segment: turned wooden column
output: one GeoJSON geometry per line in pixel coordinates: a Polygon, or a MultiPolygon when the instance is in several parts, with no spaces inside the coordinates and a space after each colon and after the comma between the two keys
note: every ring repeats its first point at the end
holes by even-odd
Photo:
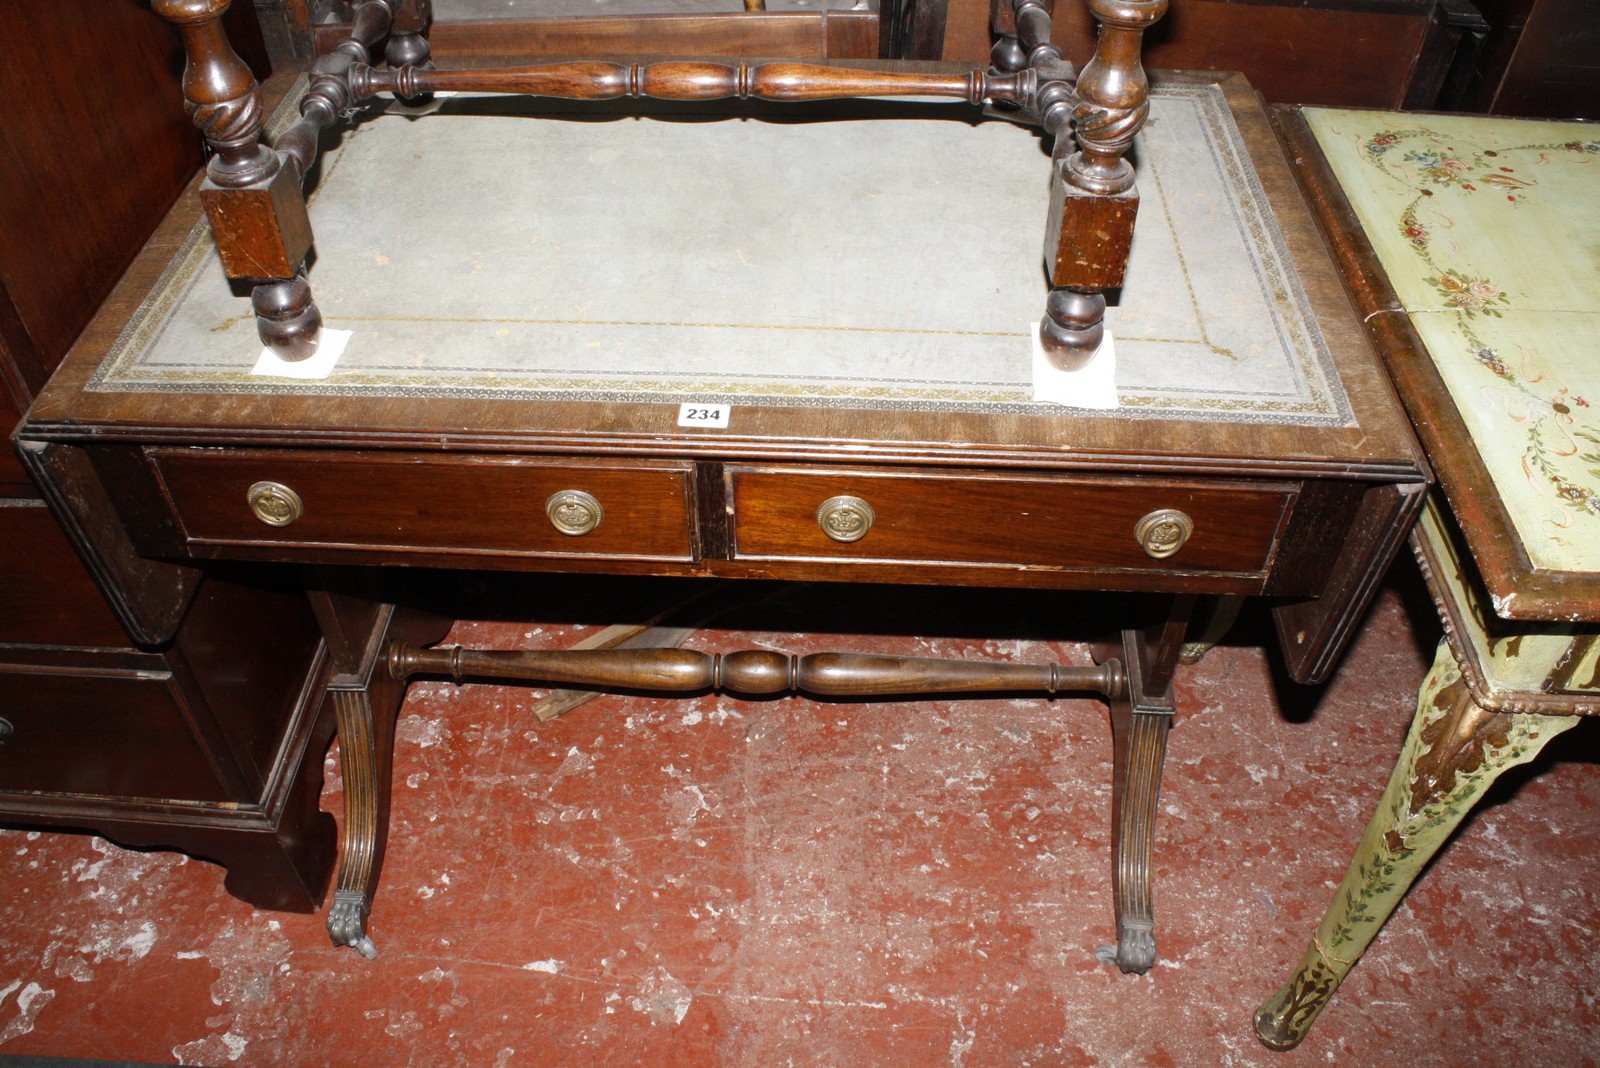
{"type": "MultiPolygon", "coordinates": [[[[402,0],[394,13],[392,28],[384,53],[384,61],[390,68],[411,67],[423,70],[434,70],[427,33],[432,21],[432,0],[402,0]]],[[[435,101],[432,93],[402,98],[403,103],[412,108],[429,107],[435,101]]]]}
{"type": "MultiPolygon", "coordinates": [[[[1086,365],[1103,341],[1104,291],[1123,284],[1139,201],[1132,167],[1125,155],[1147,118],[1149,85],[1141,60],[1143,31],[1165,14],[1169,0],[1087,0],[1100,26],[1095,54],[1076,79],[1075,151],[1066,138],[1058,138],[1044,253],[1052,287],[1041,329],[1041,341],[1055,366],[1070,370],[1086,365]]],[[[1024,8],[1037,0],[1020,0],[1018,18],[1020,27],[1024,8]]]]}
{"type": "Polygon", "coordinates": [[[260,140],[265,119],[260,89],[249,69],[232,49],[220,21],[231,0],[154,0],[157,13],[180,28],[187,56],[183,84],[188,111],[214,152],[200,191],[223,267],[229,278],[258,284],[252,297],[262,341],[288,358],[303,358],[313,350],[322,318],[300,273],[312,243],[312,232],[297,170],[282,166],[279,156],[260,140]]]}

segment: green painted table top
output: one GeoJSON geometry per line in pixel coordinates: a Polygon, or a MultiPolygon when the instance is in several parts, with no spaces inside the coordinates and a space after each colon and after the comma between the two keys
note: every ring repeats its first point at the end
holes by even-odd
{"type": "Polygon", "coordinates": [[[1534,569],[1600,574],[1600,296],[1600,128],[1583,124],[1307,108],[1303,113],[1380,261],[1395,293],[1451,394],[1534,569]]]}

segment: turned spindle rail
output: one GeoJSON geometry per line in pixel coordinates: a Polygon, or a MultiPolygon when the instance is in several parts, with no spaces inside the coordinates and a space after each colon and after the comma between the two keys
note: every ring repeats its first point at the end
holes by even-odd
{"type": "Polygon", "coordinates": [[[522,67],[440,71],[409,66],[383,69],[364,67],[351,79],[358,95],[365,98],[385,91],[406,98],[444,91],[495,93],[594,101],[634,98],[683,101],[750,99],[777,102],[798,102],[877,97],[936,97],[973,104],[1000,103],[1020,107],[1029,102],[1036,80],[1030,71],[1006,73],[973,70],[945,74],[846,68],[817,64],[781,61],[753,64],[679,59],[643,64],[585,60],[536,64],[522,67]]]}
{"type": "Polygon", "coordinates": [[[388,646],[387,660],[390,676],[400,682],[418,674],[450,677],[459,683],[468,679],[507,679],[561,686],[588,686],[602,689],[684,693],[716,691],[748,695],[803,693],[819,696],[875,696],[942,693],[1059,692],[1094,693],[1115,699],[1125,694],[1125,680],[1120,662],[1112,660],[1097,665],[1027,664],[830,652],[797,656],[763,649],[721,654],[671,648],[543,651],[470,650],[461,648],[421,649],[401,641],[388,646]]]}

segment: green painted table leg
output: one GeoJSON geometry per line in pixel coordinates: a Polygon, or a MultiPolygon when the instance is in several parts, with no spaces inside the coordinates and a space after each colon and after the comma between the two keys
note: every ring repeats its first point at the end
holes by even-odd
{"type": "Polygon", "coordinates": [[[1533,759],[1550,738],[1576,725],[1578,717],[1493,713],[1474,703],[1446,643],[1442,643],[1420,693],[1417,712],[1396,768],[1317,933],[1289,983],[1256,1011],[1257,1036],[1271,1049],[1286,1050],[1297,1045],[1421,871],[1496,778],[1505,770],[1533,759]]]}

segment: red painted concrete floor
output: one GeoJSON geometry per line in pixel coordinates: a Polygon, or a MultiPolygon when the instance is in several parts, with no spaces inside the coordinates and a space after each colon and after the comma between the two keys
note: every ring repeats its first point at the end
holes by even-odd
{"type": "MultiPolygon", "coordinates": [[[[1406,568],[1385,592],[1335,684],[1311,690],[1284,681],[1260,647],[1262,619],[1181,676],[1156,845],[1159,965],[1140,978],[1098,964],[1094,949],[1112,940],[1109,859],[1110,738],[1102,705],[1090,700],[888,701],[870,704],[602,697],[548,725],[535,721],[523,689],[417,683],[400,717],[392,843],[373,921],[377,961],[328,947],[319,917],[263,914],[223,894],[219,868],[171,854],[126,852],[95,838],[0,832],[0,1052],[211,1065],[1406,1065],[1568,1065],[1600,1062],[1594,933],[1600,929],[1598,741],[1585,724],[1494,796],[1423,879],[1299,1051],[1275,1055],[1256,1044],[1250,1015],[1298,959],[1387,776],[1437,631],[1406,568]]],[[[931,655],[1086,660],[1084,648],[1037,637],[1062,599],[779,589],[756,616],[694,635],[691,647],[861,648],[931,655]],[[797,635],[841,619],[882,619],[881,633],[797,635]]],[[[455,640],[560,646],[582,631],[565,625],[459,624],[455,640]]],[[[339,813],[338,763],[330,757],[324,805],[339,813]]]]}

